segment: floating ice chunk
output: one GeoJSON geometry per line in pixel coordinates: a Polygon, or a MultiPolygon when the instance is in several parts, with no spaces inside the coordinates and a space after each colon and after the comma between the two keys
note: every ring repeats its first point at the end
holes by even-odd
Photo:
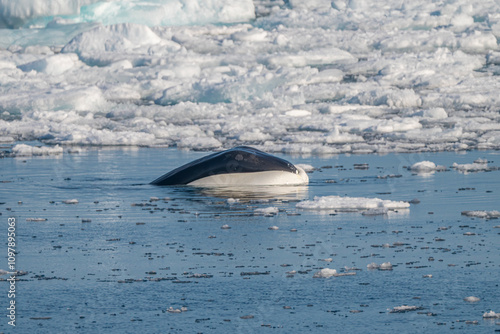
{"type": "Polygon", "coordinates": [[[367,269],[372,270],[379,269],[380,267],[381,266],[377,264],[373,262],[374,263],[371,263],[367,265],[367,269]]]}
{"type": "Polygon", "coordinates": [[[477,210],[473,211],[462,211],[461,214],[462,215],[470,217],[484,218],[488,219],[495,218],[499,218],[500,216],[500,211],[492,210],[494,211],[486,211],[477,210]]]}
{"type": "Polygon", "coordinates": [[[43,146],[39,147],[22,144],[16,144],[12,149],[13,154],[16,156],[37,156],[54,155],[58,155],[63,153],[63,148],[58,145],[52,147],[50,146],[43,146]]]}
{"type": "Polygon", "coordinates": [[[481,161],[481,163],[463,164],[453,163],[452,168],[453,168],[460,172],[466,173],[470,172],[487,171],[496,169],[496,167],[492,167],[488,166],[488,164],[481,161]]]}
{"type": "Polygon", "coordinates": [[[183,311],[180,309],[174,309],[173,307],[169,307],[167,310],[168,313],[180,313],[183,311]]]}
{"type": "Polygon", "coordinates": [[[411,170],[418,173],[426,173],[435,171],[439,171],[446,170],[446,166],[437,165],[434,163],[430,161],[422,161],[414,164],[410,167],[408,168],[411,170]]]}
{"type": "Polygon", "coordinates": [[[338,275],[337,274],[337,270],[328,268],[324,268],[314,274],[313,277],[314,278],[327,278],[338,275]]]}
{"type": "Polygon", "coordinates": [[[389,262],[385,262],[381,264],[379,268],[381,270],[393,270],[393,267],[391,263],[389,262]]]}
{"type": "Polygon", "coordinates": [[[226,200],[229,205],[236,204],[234,203],[239,203],[240,200],[239,199],[229,198],[226,200]]]}
{"type": "Polygon", "coordinates": [[[424,308],[420,307],[414,306],[403,305],[401,306],[394,307],[391,311],[390,309],[390,313],[403,313],[411,311],[421,310],[424,308]]]}
{"type": "Polygon", "coordinates": [[[272,226],[267,229],[271,230],[277,230],[280,228],[277,226],[272,226]]]}
{"type": "Polygon", "coordinates": [[[63,200],[62,202],[65,204],[77,204],[80,202],[76,199],[71,199],[69,200],[63,200]]]}
{"type": "Polygon", "coordinates": [[[277,207],[268,207],[266,208],[258,208],[254,210],[254,213],[257,214],[265,215],[267,216],[274,215],[278,214],[279,210],[277,207]]]}
{"type": "Polygon", "coordinates": [[[312,201],[308,200],[302,201],[296,204],[297,208],[313,210],[327,210],[331,209],[340,210],[355,210],[380,209],[384,208],[390,210],[407,208],[411,205],[408,202],[384,200],[377,198],[348,197],[332,196],[316,196],[312,201]]]}
{"type": "Polygon", "coordinates": [[[474,303],[472,302],[476,302],[480,301],[480,298],[473,296],[468,296],[470,297],[466,297],[465,296],[464,301],[474,303]]]}
{"type": "Polygon", "coordinates": [[[490,318],[488,319],[496,318],[500,318],[500,313],[495,313],[494,311],[490,310],[490,312],[486,312],[483,314],[483,318],[490,318]]]}
{"type": "Polygon", "coordinates": [[[222,226],[221,225],[221,229],[230,229],[232,228],[228,225],[226,224],[222,226]]]}

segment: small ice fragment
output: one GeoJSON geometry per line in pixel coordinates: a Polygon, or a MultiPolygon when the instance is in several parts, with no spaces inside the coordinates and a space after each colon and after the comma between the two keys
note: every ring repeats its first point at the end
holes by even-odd
{"type": "Polygon", "coordinates": [[[334,209],[343,210],[356,210],[354,211],[373,209],[387,209],[391,210],[409,208],[410,204],[408,202],[384,200],[377,198],[347,197],[333,196],[317,196],[312,200],[305,200],[296,204],[296,208],[311,210],[330,210],[334,209]]]}
{"type": "Polygon", "coordinates": [[[221,229],[230,229],[232,228],[228,225],[226,224],[222,226],[221,225],[221,229]]]}
{"type": "Polygon", "coordinates": [[[391,263],[389,262],[385,262],[381,264],[379,269],[382,270],[393,270],[393,267],[391,263]]]}
{"type": "Polygon", "coordinates": [[[280,228],[277,226],[272,226],[267,229],[271,230],[277,230],[280,228]]]}
{"type": "Polygon", "coordinates": [[[229,198],[226,200],[229,205],[231,205],[239,202],[239,199],[229,198]]]}
{"type": "Polygon", "coordinates": [[[378,269],[381,267],[377,264],[373,262],[374,263],[371,263],[367,265],[367,269],[371,270],[378,269]]]}
{"type": "Polygon", "coordinates": [[[254,210],[254,213],[257,214],[261,214],[267,216],[271,216],[276,215],[279,211],[280,210],[276,207],[269,207],[265,208],[259,208],[254,210]]]}
{"type": "Polygon", "coordinates": [[[434,276],[431,274],[427,274],[422,276],[424,277],[422,278],[431,278],[434,276]]]}
{"type": "Polygon", "coordinates": [[[77,204],[79,203],[77,199],[69,199],[71,200],[67,200],[61,201],[65,204],[77,204]]]}
{"type": "Polygon", "coordinates": [[[470,297],[466,297],[465,296],[464,301],[469,302],[476,302],[480,301],[480,298],[473,296],[468,296],[470,297]]]}
{"type": "Polygon", "coordinates": [[[410,311],[420,310],[423,309],[422,307],[404,305],[395,307],[391,310],[390,309],[390,313],[404,313],[410,311]]]}
{"type": "Polygon", "coordinates": [[[174,309],[173,307],[169,307],[167,310],[167,312],[172,313],[180,313],[183,312],[179,309],[174,309]]]}
{"type": "Polygon", "coordinates": [[[495,218],[499,218],[500,216],[500,211],[492,210],[494,211],[486,211],[477,210],[473,211],[462,211],[461,214],[462,215],[470,217],[484,218],[488,219],[495,218]]]}
{"type": "Polygon", "coordinates": [[[331,262],[334,260],[331,258],[327,258],[325,259],[321,260],[327,262],[331,262]]]}
{"type": "Polygon", "coordinates": [[[184,312],[188,311],[187,307],[181,307],[181,312],[184,312]]]}
{"type": "Polygon", "coordinates": [[[418,162],[414,164],[410,167],[410,170],[420,172],[425,172],[432,171],[436,170],[436,164],[430,161],[421,161],[423,162],[418,162]]]}
{"type": "Polygon", "coordinates": [[[473,162],[475,163],[469,164],[463,164],[453,163],[452,168],[456,169],[457,171],[465,173],[471,172],[486,171],[493,170],[496,168],[494,167],[489,167],[488,164],[483,162],[479,163],[473,162]]]}
{"type": "Polygon", "coordinates": [[[150,197],[150,201],[149,199],[150,202],[158,201],[161,200],[157,197],[150,197]]]}
{"type": "Polygon", "coordinates": [[[483,314],[483,318],[500,318],[500,313],[495,313],[494,311],[490,310],[490,312],[487,312],[483,314]]]}
{"type": "Polygon", "coordinates": [[[313,278],[327,278],[338,275],[337,274],[337,272],[335,269],[325,268],[317,272],[313,275],[313,278]]]}

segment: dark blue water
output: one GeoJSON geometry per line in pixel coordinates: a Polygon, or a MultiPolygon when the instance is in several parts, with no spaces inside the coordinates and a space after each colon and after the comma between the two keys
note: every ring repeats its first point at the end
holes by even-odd
{"type": "MultiPolygon", "coordinates": [[[[168,149],[98,149],[54,157],[0,158],[0,216],[4,246],[6,254],[8,216],[17,220],[17,269],[27,271],[16,284],[17,325],[14,330],[5,319],[0,322],[0,330],[6,332],[39,333],[132,333],[197,333],[333,332],[341,330],[352,333],[381,332],[492,332],[499,329],[498,320],[482,319],[483,312],[500,312],[500,252],[499,221],[461,216],[464,210],[500,210],[500,170],[465,174],[452,170],[425,176],[412,174],[405,167],[426,159],[447,167],[456,163],[471,163],[477,158],[487,158],[492,166],[500,165],[499,152],[481,151],[458,153],[364,155],[319,157],[281,156],[295,163],[307,163],[321,169],[309,174],[311,182],[308,187],[288,190],[255,189],[254,193],[205,191],[183,187],[154,187],[147,183],[169,170],[206,154],[168,149]],[[380,216],[364,216],[360,213],[341,213],[306,211],[294,208],[299,200],[329,195],[405,200],[420,199],[408,209],[380,216]],[[325,266],[345,273],[344,267],[358,268],[353,276],[313,278],[314,273],[325,266]],[[366,265],[372,263],[392,262],[393,271],[367,270],[366,265]],[[254,209],[279,207],[279,214],[270,217],[254,214],[254,209]],[[402,305],[418,306],[419,310],[403,313],[389,313],[390,309],[402,305]],[[168,307],[188,309],[181,313],[168,313],[168,307]],[[469,295],[482,299],[476,303],[464,302],[469,295]],[[227,197],[240,198],[239,202],[228,204],[227,197]],[[77,199],[79,204],[63,204],[69,199],[77,199]],[[32,218],[43,218],[47,221],[26,221],[32,218]],[[358,164],[369,164],[362,170],[358,164]],[[220,229],[227,224],[232,229],[220,229]]],[[[8,306],[8,283],[0,283],[2,310],[8,306]]],[[[4,254],[0,269],[7,269],[7,258],[4,254]]]]}

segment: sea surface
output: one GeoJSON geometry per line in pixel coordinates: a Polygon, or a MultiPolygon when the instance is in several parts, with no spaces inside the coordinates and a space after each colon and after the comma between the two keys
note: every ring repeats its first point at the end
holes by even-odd
{"type": "MultiPolygon", "coordinates": [[[[169,170],[207,154],[168,148],[131,148],[90,148],[58,155],[25,157],[7,157],[0,159],[0,241],[7,248],[7,218],[15,217],[17,241],[16,269],[28,272],[16,284],[17,326],[13,329],[4,318],[0,323],[0,332],[31,333],[315,333],[342,331],[353,333],[436,333],[449,332],[488,333],[500,330],[499,319],[483,319],[483,313],[491,311],[500,312],[500,224],[498,220],[461,215],[463,211],[481,210],[485,212],[500,210],[500,157],[498,151],[481,151],[408,154],[304,156],[279,154],[288,161],[314,166],[309,185],[304,187],[268,187],[249,189],[200,189],[189,187],[160,187],[147,184],[169,170]],[[296,208],[297,202],[332,195],[354,198],[362,197],[412,202],[409,209],[391,211],[381,215],[363,215],[361,211],[305,210],[296,208]],[[479,158],[488,161],[489,171],[464,173],[450,167],[454,164],[469,164],[479,158]],[[421,160],[448,167],[446,171],[418,174],[406,169],[421,160]],[[341,276],[325,278],[312,277],[322,268],[336,269],[341,276]],[[367,269],[367,264],[391,262],[392,270],[367,269]],[[407,312],[391,312],[395,307],[415,306],[407,312]],[[479,297],[477,302],[463,301],[468,296],[479,297]],[[179,313],[167,312],[170,307],[184,311],[179,313]],[[264,215],[257,209],[268,209],[271,214],[264,215]]],[[[1,281],[0,304],[6,310],[8,282],[1,281]]],[[[0,269],[7,269],[7,256],[1,258],[0,269]]]]}

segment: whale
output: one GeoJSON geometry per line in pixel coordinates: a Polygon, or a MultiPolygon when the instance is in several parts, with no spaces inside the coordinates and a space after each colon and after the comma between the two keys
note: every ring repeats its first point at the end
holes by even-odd
{"type": "Polygon", "coordinates": [[[200,187],[249,186],[269,186],[304,185],[308,184],[309,180],[308,176],[302,168],[294,165],[288,161],[248,146],[239,146],[223,151],[214,153],[188,163],[177,168],[159,177],[150,183],[151,185],[165,186],[186,185],[200,187]]]}

